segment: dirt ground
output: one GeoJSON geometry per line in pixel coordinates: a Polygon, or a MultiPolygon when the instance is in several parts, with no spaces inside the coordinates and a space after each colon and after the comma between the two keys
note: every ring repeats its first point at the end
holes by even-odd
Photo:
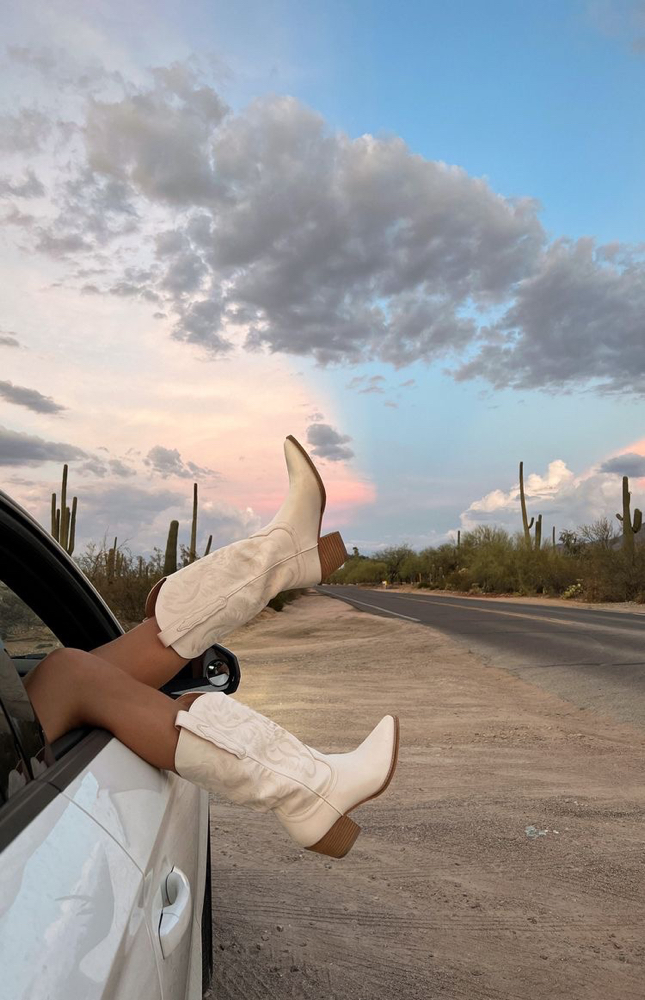
{"type": "Polygon", "coordinates": [[[227,640],[240,657],[243,675],[237,698],[264,712],[322,751],[352,750],[386,712],[399,714],[402,725],[399,768],[387,793],[351,814],[364,829],[350,855],[337,862],[297,848],[271,816],[212,800],[215,949],[215,1000],[346,1000],[465,998],[469,1000],[641,1000],[645,995],[645,733],[573,706],[481,661],[435,631],[417,624],[365,614],[330,598],[308,595],[278,614],[268,612],[227,640]]]}

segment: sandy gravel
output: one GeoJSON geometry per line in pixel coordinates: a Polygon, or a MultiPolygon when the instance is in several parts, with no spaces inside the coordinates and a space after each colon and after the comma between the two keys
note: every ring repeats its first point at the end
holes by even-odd
{"type": "Polygon", "coordinates": [[[641,1000],[645,995],[645,733],[573,706],[478,659],[435,631],[417,624],[364,614],[328,598],[308,595],[279,614],[266,614],[227,640],[241,657],[243,680],[237,696],[323,751],[352,750],[387,711],[400,715],[402,743],[398,772],[385,795],[352,814],[364,829],[350,855],[337,862],[298,849],[270,815],[212,800],[215,931],[215,975],[212,995],[219,1000],[346,1000],[465,998],[472,1000],[641,1000]]]}

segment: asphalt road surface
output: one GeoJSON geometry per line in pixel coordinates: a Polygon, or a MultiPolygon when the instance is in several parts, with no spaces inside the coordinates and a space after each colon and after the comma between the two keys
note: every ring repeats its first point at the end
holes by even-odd
{"type": "Polygon", "coordinates": [[[582,708],[589,708],[645,728],[645,615],[511,602],[500,599],[467,598],[426,594],[364,590],[356,587],[324,585],[318,588],[320,593],[341,599],[364,612],[415,621],[438,630],[463,644],[486,663],[509,670],[523,679],[539,685],[582,708]]]}

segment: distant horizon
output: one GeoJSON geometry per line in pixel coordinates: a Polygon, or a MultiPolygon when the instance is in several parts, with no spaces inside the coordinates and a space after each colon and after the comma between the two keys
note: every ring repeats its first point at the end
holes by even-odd
{"type": "MultiPolygon", "coordinates": [[[[513,540],[522,542],[523,530],[520,513],[519,523],[515,528],[503,526],[494,521],[476,524],[466,529],[459,529],[451,536],[430,546],[417,547],[404,538],[385,543],[371,550],[363,551],[356,545],[347,546],[349,558],[353,556],[353,549],[357,549],[359,555],[371,558],[377,557],[388,549],[407,548],[418,554],[426,549],[436,549],[445,544],[459,545],[459,535],[464,542],[468,535],[479,528],[489,528],[505,532],[513,540]]],[[[552,547],[554,527],[556,532],[556,548],[564,547],[559,535],[570,530],[577,536],[579,542],[585,543],[579,532],[586,527],[591,528],[605,519],[614,530],[613,539],[618,546],[622,542],[622,525],[616,516],[614,512],[613,518],[609,513],[601,514],[592,521],[578,524],[573,528],[560,528],[554,524],[542,523],[541,548],[552,547]]],[[[133,550],[128,539],[117,539],[117,551],[127,551],[135,558],[142,557],[147,561],[153,557],[156,550],[163,554],[168,536],[169,522],[165,537],[157,544],[142,552],[133,550]]],[[[113,549],[114,541],[112,535],[106,530],[99,541],[95,538],[85,539],[83,553],[79,550],[75,540],[72,557],[85,554],[90,545],[98,546],[100,551],[113,549]]],[[[197,524],[198,528],[198,539],[205,539],[205,545],[197,543],[197,556],[201,557],[212,533],[208,526],[208,519],[204,528],[198,502],[197,524]]],[[[179,555],[182,548],[189,549],[192,516],[185,525],[179,520],[177,551],[179,555]]],[[[77,518],[82,515],[81,497],[77,494],[67,492],[67,505],[72,517],[74,495],[77,499],[77,518]]],[[[635,511],[640,509],[637,500],[630,489],[632,518],[635,511]]],[[[636,532],[635,539],[637,544],[645,542],[645,530],[636,532]]],[[[59,490],[55,492],[57,513],[60,515],[61,491],[59,483],[59,490]]],[[[531,539],[535,541],[535,523],[530,523],[531,539]]],[[[535,521],[541,512],[528,512],[529,522],[532,517],[535,521]]],[[[51,535],[51,517],[50,522],[41,526],[51,535]]],[[[75,536],[80,525],[77,519],[74,524],[75,536]]],[[[211,544],[210,552],[220,546],[211,544]]],[[[645,492],[642,503],[645,508],[645,492]]]]}

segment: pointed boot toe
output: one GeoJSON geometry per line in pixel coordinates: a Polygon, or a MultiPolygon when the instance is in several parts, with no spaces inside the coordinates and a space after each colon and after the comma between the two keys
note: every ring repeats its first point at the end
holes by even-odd
{"type": "Polygon", "coordinates": [[[331,768],[334,776],[333,783],[326,796],[328,803],[339,815],[316,843],[306,849],[337,858],[342,857],[351,849],[362,828],[347,815],[366,802],[378,797],[386,790],[392,779],[397,766],[400,737],[399,717],[387,715],[381,721],[357,749],[349,753],[321,755],[313,751],[316,756],[324,760],[331,768]]]}

